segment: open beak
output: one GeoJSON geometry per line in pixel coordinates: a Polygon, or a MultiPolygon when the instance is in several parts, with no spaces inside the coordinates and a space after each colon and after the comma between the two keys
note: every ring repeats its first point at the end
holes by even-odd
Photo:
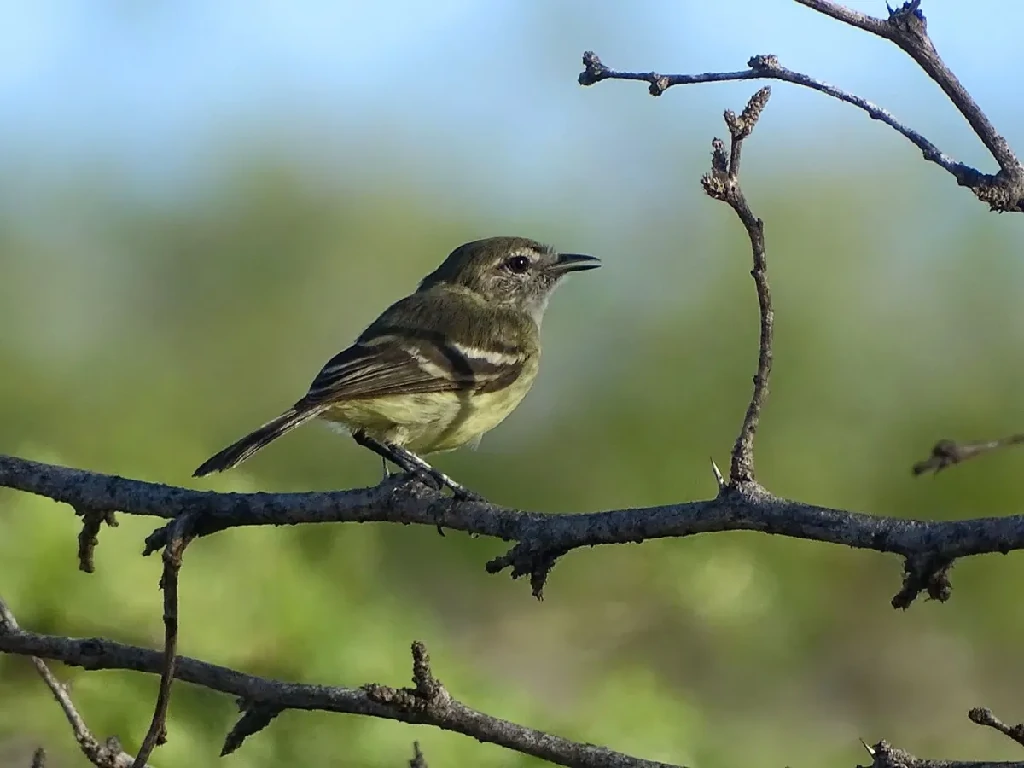
{"type": "Polygon", "coordinates": [[[568,253],[559,253],[557,260],[551,267],[552,271],[561,274],[578,271],[582,271],[594,269],[602,265],[600,260],[594,257],[588,255],[568,253]]]}

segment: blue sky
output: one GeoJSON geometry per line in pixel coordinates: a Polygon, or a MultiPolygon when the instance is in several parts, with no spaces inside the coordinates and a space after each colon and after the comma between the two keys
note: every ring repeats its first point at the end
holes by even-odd
{"type": "MultiPolygon", "coordinates": [[[[0,153],[36,168],[107,164],[150,183],[201,176],[211,157],[270,134],[291,151],[337,168],[374,159],[412,169],[465,164],[466,174],[522,172],[555,178],[579,164],[575,152],[592,152],[625,130],[643,136],[655,124],[683,123],[704,134],[717,128],[722,105],[742,104],[751,84],[693,87],[652,100],[640,85],[612,83],[585,90],[575,84],[581,51],[593,47],[611,67],[686,72],[741,69],[751,53],[774,52],[788,65],[869,97],[914,124],[959,159],[984,163],[984,153],[934,86],[895,47],[827,19],[788,0],[641,0],[627,3],[566,0],[462,0],[351,2],[343,0],[151,0],[141,3],[124,0],[3,0],[0,4],[0,153]]],[[[1010,132],[1020,121],[1024,92],[1016,72],[1024,3],[1001,0],[930,0],[924,6],[938,48],[1012,142],[1024,146],[1024,132],[1010,132]]],[[[776,84],[776,140],[802,140],[824,123],[842,122],[868,141],[895,142],[882,127],[816,94],[776,84]]],[[[884,2],[850,2],[851,7],[884,15],[884,2]]]]}

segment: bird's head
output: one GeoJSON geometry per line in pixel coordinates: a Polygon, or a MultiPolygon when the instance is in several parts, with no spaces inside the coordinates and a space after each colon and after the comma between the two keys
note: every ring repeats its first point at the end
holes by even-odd
{"type": "Polygon", "coordinates": [[[424,291],[440,285],[450,285],[468,289],[493,305],[523,310],[531,314],[539,325],[551,294],[564,277],[572,272],[593,269],[601,265],[596,257],[579,254],[559,253],[550,247],[523,237],[501,236],[469,242],[455,249],[438,268],[421,282],[419,290],[424,291]]]}

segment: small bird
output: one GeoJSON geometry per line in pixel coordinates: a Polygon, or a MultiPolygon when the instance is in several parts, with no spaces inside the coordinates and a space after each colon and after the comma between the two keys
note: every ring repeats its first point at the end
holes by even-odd
{"type": "Polygon", "coordinates": [[[423,279],[415,292],[390,306],[347,348],[326,363],[301,399],[280,415],[211,457],[194,471],[195,478],[234,467],[285,433],[317,417],[345,430],[359,443],[384,457],[405,471],[423,474],[462,497],[476,496],[430,465],[420,456],[475,444],[514,410],[531,388],[538,371],[541,348],[539,330],[551,293],[568,273],[600,267],[600,260],[583,254],[561,253],[527,238],[503,236],[469,242],[455,249],[438,268],[423,279]]]}

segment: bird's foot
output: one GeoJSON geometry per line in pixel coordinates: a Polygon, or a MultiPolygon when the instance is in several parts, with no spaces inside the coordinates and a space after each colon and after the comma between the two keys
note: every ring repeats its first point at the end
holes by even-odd
{"type": "MultiPolygon", "coordinates": [[[[438,490],[449,489],[455,498],[461,501],[484,501],[483,497],[459,483],[446,474],[436,469],[423,459],[406,448],[374,439],[360,431],[353,433],[353,437],[358,444],[375,452],[385,460],[394,464],[404,472],[422,481],[427,485],[438,490]]],[[[444,535],[441,525],[438,523],[438,533],[444,535]]]]}

